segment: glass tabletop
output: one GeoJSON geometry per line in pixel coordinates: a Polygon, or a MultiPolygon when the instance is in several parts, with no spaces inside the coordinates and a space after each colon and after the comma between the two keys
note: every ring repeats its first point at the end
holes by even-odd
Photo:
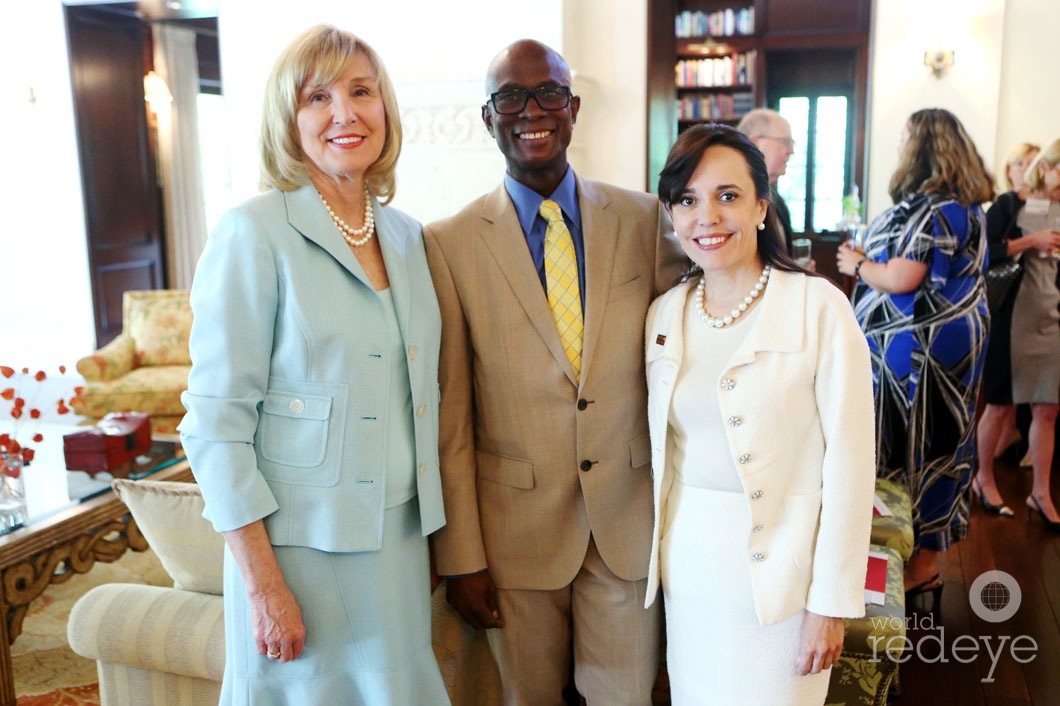
{"type": "MultiPolygon", "coordinates": [[[[31,525],[57,513],[96,497],[108,491],[115,476],[108,472],[90,473],[84,471],[67,469],[63,449],[63,435],[82,431],[86,428],[69,425],[39,424],[35,430],[43,435],[42,442],[30,443],[36,453],[32,461],[22,469],[22,475],[25,503],[21,510],[0,511],[0,535],[31,525]]],[[[184,460],[184,453],[176,436],[153,437],[151,449],[120,469],[121,477],[141,479],[184,460]]],[[[3,421],[0,425],[0,433],[11,431],[10,424],[3,421]]]]}

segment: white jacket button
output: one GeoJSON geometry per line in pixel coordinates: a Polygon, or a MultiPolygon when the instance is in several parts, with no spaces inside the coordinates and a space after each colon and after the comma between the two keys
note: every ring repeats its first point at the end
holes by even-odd
{"type": "Polygon", "coordinates": [[[764,525],[759,524],[754,527],[752,531],[755,533],[758,533],[764,530],[764,525]]]}
{"type": "Polygon", "coordinates": [[[305,409],[305,404],[302,400],[298,399],[292,399],[289,404],[289,411],[293,414],[301,414],[305,409]]]}
{"type": "Polygon", "coordinates": [[[732,415],[734,416],[729,416],[727,420],[728,424],[732,427],[737,427],[741,425],[743,420],[740,416],[732,415]]]}
{"type": "Polygon", "coordinates": [[[746,453],[742,454],[738,457],[738,463],[743,464],[748,463],[751,459],[751,455],[746,453]]]}
{"type": "Polygon", "coordinates": [[[426,409],[426,405],[421,404],[417,410],[416,415],[417,419],[422,419],[425,413],[426,409]]]}
{"type": "Polygon", "coordinates": [[[410,362],[414,362],[418,354],[418,347],[414,345],[408,349],[408,359],[410,362]]]}
{"type": "Polygon", "coordinates": [[[760,490],[755,490],[750,496],[752,500],[757,500],[761,499],[764,495],[764,491],[760,490]]]}
{"type": "Polygon", "coordinates": [[[751,558],[755,562],[761,562],[765,560],[765,555],[761,553],[754,553],[751,558]]]}
{"type": "Polygon", "coordinates": [[[730,391],[734,389],[736,384],[734,379],[727,377],[721,381],[721,388],[726,391],[730,391]]]}

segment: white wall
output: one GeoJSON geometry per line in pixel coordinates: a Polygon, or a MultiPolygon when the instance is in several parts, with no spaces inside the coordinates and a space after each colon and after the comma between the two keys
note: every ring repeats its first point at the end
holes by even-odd
{"type": "Polygon", "coordinates": [[[83,207],[63,13],[59,0],[26,3],[19,8],[18,18],[0,23],[0,117],[4,135],[3,167],[0,171],[0,212],[4,216],[0,232],[0,364],[41,368],[50,372],[62,363],[70,367],[94,346],[94,337],[83,207]]]}
{"type": "MultiPolygon", "coordinates": [[[[909,115],[919,109],[936,107],[950,110],[961,120],[989,167],[993,162],[997,140],[998,105],[1002,78],[1002,45],[1006,0],[876,0],[873,33],[872,91],[869,132],[869,183],[866,215],[871,218],[892,204],[886,188],[897,163],[897,147],[899,136],[909,115]],[[938,79],[923,63],[924,52],[929,49],[955,49],[955,64],[938,79]]],[[[1055,8],[1051,14],[1060,15],[1055,8]]]]}
{"type": "Polygon", "coordinates": [[[1060,23],[1060,4],[1055,0],[1008,0],[1005,11],[1004,44],[996,143],[993,164],[998,165],[998,181],[1003,183],[1002,165],[1008,149],[1017,142],[1031,142],[1044,146],[1060,138],[1060,98],[1056,89],[1057,71],[1060,66],[1060,44],[1057,34],[1060,23]]]}

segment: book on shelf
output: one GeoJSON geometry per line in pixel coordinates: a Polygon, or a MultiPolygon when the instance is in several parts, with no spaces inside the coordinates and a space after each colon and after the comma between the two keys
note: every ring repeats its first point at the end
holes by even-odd
{"type": "Polygon", "coordinates": [[[705,88],[749,85],[753,82],[756,51],[753,50],[732,55],[694,59],[682,59],[675,64],[675,85],[682,88],[693,87],[705,88]]]}
{"type": "Polygon", "coordinates": [[[744,36],[754,34],[755,30],[754,7],[743,8],[728,8],[711,12],[685,10],[675,16],[675,37],[681,38],[744,36]]]}
{"type": "Polygon", "coordinates": [[[754,107],[754,98],[752,92],[727,94],[721,93],[685,96],[678,100],[677,109],[678,119],[682,121],[731,120],[740,118],[754,107]]]}

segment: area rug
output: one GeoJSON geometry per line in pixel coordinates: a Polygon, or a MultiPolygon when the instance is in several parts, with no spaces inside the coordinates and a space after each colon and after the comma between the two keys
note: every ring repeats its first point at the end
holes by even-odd
{"type": "Polygon", "coordinates": [[[144,552],[128,552],[113,564],[98,563],[86,574],[76,575],[64,583],[51,585],[32,605],[24,620],[22,633],[12,647],[14,674],[18,706],[99,706],[96,661],[77,656],[69,647],[66,638],[66,625],[72,605],[90,589],[106,583],[141,583],[171,587],[172,582],[154,553],[149,550],[144,552]]]}

